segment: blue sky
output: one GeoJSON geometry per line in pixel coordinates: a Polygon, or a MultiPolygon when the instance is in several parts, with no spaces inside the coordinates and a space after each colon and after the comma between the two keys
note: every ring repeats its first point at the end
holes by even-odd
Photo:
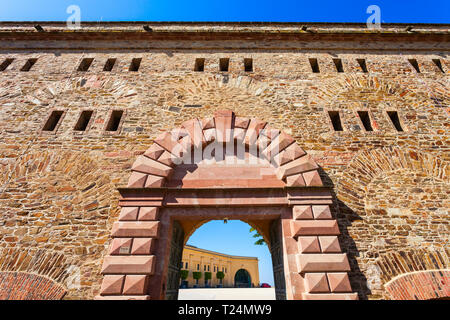
{"type": "Polygon", "coordinates": [[[397,22],[424,23],[450,23],[450,0],[444,0],[351,0],[313,0],[233,0],[225,1],[203,0],[146,0],[129,0],[125,1],[101,0],[0,0],[0,20],[30,21],[65,21],[69,15],[66,10],[69,5],[78,5],[81,10],[81,21],[128,21],[132,20],[141,21],[260,21],[341,22],[365,22],[370,15],[365,12],[369,5],[378,5],[381,10],[381,21],[387,23],[397,22]]]}
{"type": "Polygon", "coordinates": [[[229,220],[226,225],[222,220],[215,220],[207,223],[198,228],[188,240],[188,244],[196,246],[204,249],[216,251],[226,254],[259,257],[260,282],[273,285],[273,276],[271,256],[267,246],[254,245],[255,239],[249,231],[250,225],[238,220],[229,220]]]}

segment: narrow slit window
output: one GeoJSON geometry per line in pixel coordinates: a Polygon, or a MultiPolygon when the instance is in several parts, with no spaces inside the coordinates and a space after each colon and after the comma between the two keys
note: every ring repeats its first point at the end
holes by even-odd
{"type": "Polygon", "coordinates": [[[195,61],[194,71],[201,72],[205,71],[204,70],[205,60],[204,58],[197,58],[195,61]]]}
{"type": "Polygon", "coordinates": [[[245,58],[244,61],[244,66],[245,72],[253,72],[253,59],[251,58],[245,58]]]}
{"type": "Polygon", "coordinates": [[[123,111],[121,110],[114,110],[111,114],[110,118],[107,124],[106,131],[108,131],[113,132],[118,130],[122,116],[123,116],[123,111]]]}
{"type": "Polygon", "coordinates": [[[416,59],[408,59],[408,60],[411,65],[416,71],[418,73],[420,73],[420,69],[418,63],[416,59]]]}
{"type": "Polygon", "coordinates": [[[93,114],[93,111],[83,111],[80,115],[80,116],[74,128],[75,131],[84,131],[86,130],[91,118],[93,114]]]}
{"type": "Polygon", "coordinates": [[[133,58],[130,65],[129,71],[137,72],[139,70],[142,59],[143,58],[133,58]]]}
{"type": "Polygon", "coordinates": [[[373,131],[373,130],[370,117],[369,112],[365,111],[358,111],[358,115],[366,131],[373,131]]]}
{"type": "Polygon", "coordinates": [[[341,73],[344,72],[342,61],[342,59],[333,59],[333,61],[335,65],[337,72],[341,73]]]}
{"type": "Polygon", "coordinates": [[[309,58],[309,60],[311,67],[313,73],[320,73],[319,65],[318,64],[318,60],[315,58],[309,58]]]}
{"type": "Polygon", "coordinates": [[[104,66],[103,71],[112,71],[113,68],[115,64],[117,59],[115,58],[108,58],[104,66]]]}
{"type": "Polygon", "coordinates": [[[0,66],[0,71],[4,71],[5,70],[11,65],[14,60],[14,58],[8,58],[3,61],[3,62],[0,66]]]}
{"type": "Polygon", "coordinates": [[[387,113],[390,119],[396,130],[400,132],[404,131],[401,125],[399,117],[397,111],[387,111],[387,113]]]}
{"type": "Polygon", "coordinates": [[[230,59],[228,58],[222,58],[219,60],[220,70],[220,71],[224,72],[228,72],[229,68],[229,63],[230,59]]]}
{"type": "Polygon", "coordinates": [[[55,130],[64,112],[62,111],[52,111],[43,128],[43,131],[48,131],[50,132],[55,130]]]}
{"type": "Polygon", "coordinates": [[[357,59],[357,61],[360,67],[362,72],[364,73],[368,73],[368,71],[366,61],[365,59],[357,59]]]}
{"type": "Polygon", "coordinates": [[[27,72],[31,70],[31,69],[37,61],[37,59],[35,58],[30,58],[32,59],[28,59],[26,63],[24,65],[20,70],[21,71],[27,72]]]}
{"type": "Polygon", "coordinates": [[[340,115],[338,111],[329,111],[328,113],[333,126],[334,131],[343,131],[342,123],[341,122],[340,115]]]}
{"type": "Polygon", "coordinates": [[[86,72],[90,67],[94,59],[92,58],[83,58],[79,66],[77,71],[86,72]]]}
{"type": "Polygon", "coordinates": [[[440,72],[445,73],[442,66],[440,59],[432,59],[433,62],[440,71],[440,72]]]}

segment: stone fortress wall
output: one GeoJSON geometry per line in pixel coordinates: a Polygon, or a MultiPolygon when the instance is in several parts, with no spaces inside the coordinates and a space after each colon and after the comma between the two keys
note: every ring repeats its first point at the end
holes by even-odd
{"type": "MultiPolygon", "coordinates": [[[[442,278],[449,266],[449,77],[449,25],[413,25],[413,31],[407,32],[403,25],[388,25],[381,31],[370,32],[361,25],[317,24],[302,32],[300,24],[150,24],[151,32],[145,31],[140,23],[83,24],[82,32],[66,31],[64,24],[42,23],[45,32],[37,32],[31,23],[0,23],[0,76],[0,288],[2,298],[25,276],[31,287],[47,283],[40,297],[61,298],[61,285],[68,299],[91,299],[99,293],[102,277],[99,270],[110,243],[112,226],[119,214],[117,187],[126,186],[133,161],[150,146],[157,135],[191,119],[210,117],[218,110],[231,109],[239,116],[258,118],[293,136],[321,167],[322,181],[334,191],[332,214],[339,221],[341,249],[347,253],[352,270],[349,274],[352,288],[363,299],[391,299],[399,289],[387,290],[385,285],[398,276],[425,270],[439,270],[442,278]],[[104,69],[108,59],[116,59],[110,72],[104,69]],[[88,64],[93,59],[87,71],[78,71],[80,64],[88,64]],[[204,71],[194,71],[203,62],[204,71]],[[72,281],[79,273],[80,283],[72,281]]],[[[25,289],[17,296],[31,294],[25,289]]]]}

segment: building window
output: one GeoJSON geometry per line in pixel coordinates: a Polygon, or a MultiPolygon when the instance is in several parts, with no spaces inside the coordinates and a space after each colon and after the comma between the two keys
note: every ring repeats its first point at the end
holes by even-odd
{"type": "Polygon", "coordinates": [[[200,268],[200,264],[197,264],[197,269],[199,272],[200,268]]]}
{"type": "Polygon", "coordinates": [[[188,269],[188,262],[186,262],[185,265],[185,269],[188,269]]]}
{"type": "Polygon", "coordinates": [[[50,115],[45,124],[43,128],[43,131],[54,131],[56,128],[64,112],[65,111],[53,111],[50,115]]]}
{"type": "Polygon", "coordinates": [[[94,60],[94,58],[83,58],[78,68],[78,71],[87,72],[89,68],[94,60]]]}
{"type": "Polygon", "coordinates": [[[195,61],[194,71],[201,72],[205,71],[204,70],[205,60],[204,58],[197,58],[195,61]]]}
{"type": "Polygon", "coordinates": [[[181,270],[183,267],[184,263],[182,261],[181,264],[181,270]]]}
{"type": "Polygon", "coordinates": [[[208,269],[209,272],[210,270],[210,266],[209,264],[207,269],[208,269]]]}
{"type": "Polygon", "coordinates": [[[204,271],[206,271],[206,265],[204,265],[204,271]]]}
{"type": "Polygon", "coordinates": [[[106,127],[106,131],[108,131],[113,132],[118,130],[123,114],[123,110],[114,110],[111,114],[111,115],[106,127]]]}

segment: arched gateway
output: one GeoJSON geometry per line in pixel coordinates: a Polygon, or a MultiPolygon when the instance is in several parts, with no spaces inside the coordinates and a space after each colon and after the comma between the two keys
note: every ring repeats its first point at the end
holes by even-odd
{"type": "Polygon", "coordinates": [[[184,122],[181,128],[161,134],[150,148],[134,162],[127,188],[119,188],[121,213],[112,230],[112,242],[102,268],[104,277],[100,294],[96,299],[176,299],[178,294],[179,270],[183,245],[193,230],[206,221],[216,219],[239,219],[255,226],[267,241],[272,257],[277,299],[357,299],[357,294],[352,292],[347,273],[350,269],[346,254],[341,252],[337,236],[339,232],[337,222],[331,215],[332,196],[329,190],[323,187],[316,162],[302,150],[291,136],[270,127],[263,121],[238,117],[230,110],[217,111],[214,117],[200,120],[196,119],[184,122]]]}

